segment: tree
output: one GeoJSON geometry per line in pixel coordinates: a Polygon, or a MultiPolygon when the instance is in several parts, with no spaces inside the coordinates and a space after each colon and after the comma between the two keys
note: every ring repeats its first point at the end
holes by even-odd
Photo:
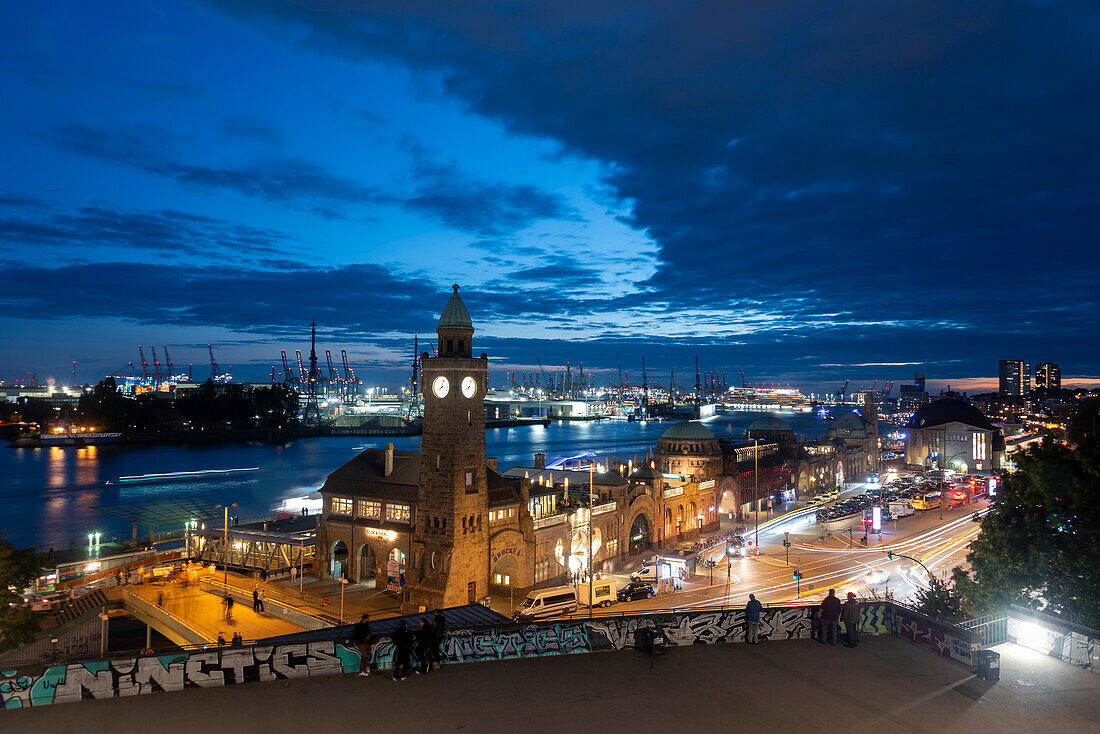
{"type": "Polygon", "coordinates": [[[19,606],[22,602],[21,591],[32,583],[48,565],[48,557],[38,552],[31,546],[20,550],[2,536],[4,531],[0,531],[0,653],[32,642],[41,627],[32,611],[19,606]]]}
{"type": "Polygon", "coordinates": [[[1090,441],[1096,441],[1098,437],[1097,431],[1100,427],[1100,398],[1092,397],[1081,401],[1070,420],[1067,431],[1067,437],[1072,444],[1079,445],[1090,441]]]}
{"type": "Polygon", "coordinates": [[[968,617],[962,599],[948,584],[931,577],[929,587],[919,589],[916,593],[916,608],[922,613],[934,618],[946,621],[961,621],[968,617]]]}
{"type": "Polygon", "coordinates": [[[956,571],[956,592],[979,612],[1000,610],[1010,602],[1045,610],[1081,624],[1100,627],[1100,442],[1092,440],[1070,449],[1049,441],[1030,448],[1017,462],[1017,471],[1004,479],[991,512],[982,520],[982,531],[972,544],[968,559],[973,569],[973,579],[956,571]]]}

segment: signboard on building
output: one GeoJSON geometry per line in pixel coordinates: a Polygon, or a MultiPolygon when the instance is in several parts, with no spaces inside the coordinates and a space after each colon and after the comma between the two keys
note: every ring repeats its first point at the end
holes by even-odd
{"type": "Polygon", "coordinates": [[[387,563],[387,591],[397,592],[401,591],[401,580],[400,565],[396,559],[390,558],[387,563]]]}
{"type": "Polygon", "coordinates": [[[383,539],[391,542],[396,539],[397,535],[395,531],[376,528],[365,528],[365,534],[369,537],[374,537],[383,539]]]}
{"type": "Polygon", "coordinates": [[[664,490],[663,496],[666,498],[670,498],[680,496],[683,494],[683,487],[676,487],[664,490]]]}
{"type": "Polygon", "coordinates": [[[716,482],[713,478],[700,483],[699,485],[699,489],[702,490],[713,488],[716,484],[716,482]]]}

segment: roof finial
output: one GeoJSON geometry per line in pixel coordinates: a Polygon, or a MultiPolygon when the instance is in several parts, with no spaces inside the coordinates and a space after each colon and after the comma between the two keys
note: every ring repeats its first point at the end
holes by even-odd
{"type": "Polygon", "coordinates": [[[452,284],[452,286],[454,293],[457,293],[459,289],[460,286],[457,284],[452,284]]]}

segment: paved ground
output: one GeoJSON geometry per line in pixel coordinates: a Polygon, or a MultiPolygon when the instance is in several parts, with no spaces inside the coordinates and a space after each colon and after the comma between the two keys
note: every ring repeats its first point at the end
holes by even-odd
{"type": "Polygon", "coordinates": [[[1100,730],[1100,677],[1013,645],[1002,646],[1002,680],[994,684],[975,679],[967,670],[896,637],[866,638],[856,650],[798,641],[687,647],[653,658],[631,651],[450,666],[439,672],[397,683],[378,674],[368,679],[340,676],[173,693],[0,712],[4,732],[179,732],[234,731],[415,732],[633,732],[638,731],[889,732],[997,732],[1095,732],[1100,730]]]}
{"type": "Polygon", "coordinates": [[[297,632],[303,628],[270,614],[262,616],[253,612],[250,605],[238,603],[234,606],[232,621],[225,621],[221,598],[192,586],[184,590],[178,584],[167,583],[132,585],[126,588],[154,604],[160,595],[164,610],[186,621],[190,626],[214,641],[220,630],[229,641],[235,632],[240,632],[246,640],[251,640],[297,632]]]}

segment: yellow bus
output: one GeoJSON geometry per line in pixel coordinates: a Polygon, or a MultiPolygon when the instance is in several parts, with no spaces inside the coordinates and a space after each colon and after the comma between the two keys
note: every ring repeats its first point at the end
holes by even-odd
{"type": "Polygon", "coordinates": [[[924,511],[939,508],[941,505],[941,493],[937,491],[919,495],[913,499],[913,509],[917,511],[924,511]]]}

